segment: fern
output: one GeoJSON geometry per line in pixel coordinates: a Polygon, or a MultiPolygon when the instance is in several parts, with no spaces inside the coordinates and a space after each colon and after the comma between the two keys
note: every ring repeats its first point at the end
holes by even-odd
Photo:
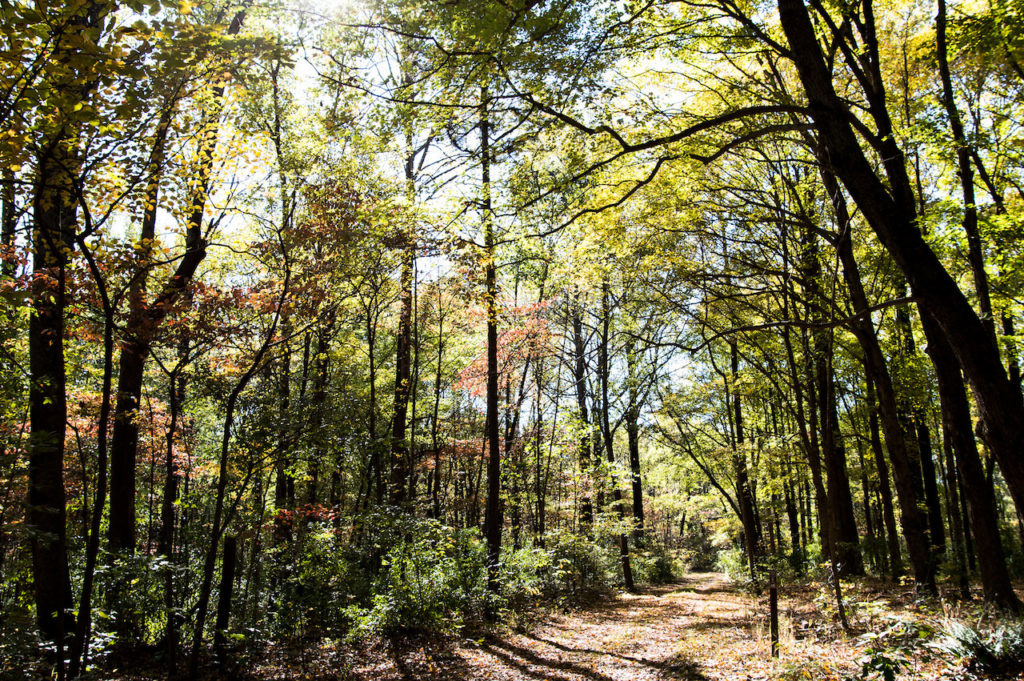
{"type": "Polygon", "coordinates": [[[1024,622],[1003,625],[986,632],[955,621],[945,625],[944,636],[934,646],[940,653],[966,663],[968,670],[994,676],[1002,676],[1017,673],[1024,667],[1024,622]]]}

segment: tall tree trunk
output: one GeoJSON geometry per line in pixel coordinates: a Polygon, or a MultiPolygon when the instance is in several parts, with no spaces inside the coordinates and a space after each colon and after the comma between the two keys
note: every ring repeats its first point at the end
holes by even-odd
{"type": "Polygon", "coordinates": [[[791,548],[790,555],[790,565],[800,574],[803,569],[804,558],[802,536],[798,511],[798,498],[792,478],[792,470],[787,473],[784,490],[784,497],[788,522],[791,548]]]}
{"type": "MultiPolygon", "coordinates": [[[[292,518],[288,512],[293,510],[294,492],[294,479],[289,470],[289,456],[291,437],[289,425],[291,418],[290,412],[291,394],[291,350],[287,342],[282,345],[277,365],[277,376],[276,393],[278,409],[278,422],[275,445],[275,472],[274,505],[277,510],[274,521],[274,544],[281,544],[290,541],[292,534],[292,518]]],[[[291,335],[291,324],[287,317],[282,320],[283,335],[287,338],[291,335]]]]}
{"type": "Polygon", "coordinates": [[[543,470],[543,442],[544,422],[543,399],[544,373],[544,365],[543,356],[537,360],[535,371],[536,391],[534,424],[535,434],[535,469],[534,490],[536,507],[535,512],[534,533],[540,547],[544,547],[545,543],[546,523],[546,510],[545,505],[547,493],[543,470]]]}
{"type": "Polygon", "coordinates": [[[439,422],[440,402],[442,390],[442,380],[444,349],[444,316],[441,307],[441,292],[438,288],[438,310],[437,361],[434,382],[434,395],[431,420],[431,442],[434,458],[434,466],[432,471],[433,483],[431,490],[433,517],[437,519],[441,519],[441,502],[442,462],[439,439],[439,422]]]}
{"type": "MultiPolygon", "coordinates": [[[[865,531],[868,541],[869,559],[876,570],[881,571],[881,566],[885,557],[880,555],[874,523],[874,517],[872,513],[871,494],[871,485],[869,484],[868,473],[861,440],[856,438],[855,445],[861,472],[861,482],[865,524],[865,531]]],[[[853,423],[852,414],[851,415],[851,423],[853,423]]],[[[856,428],[855,422],[852,427],[856,428]]]]}
{"type": "Polygon", "coordinates": [[[638,360],[635,354],[634,341],[628,340],[626,348],[628,395],[629,403],[624,415],[627,440],[632,498],[632,507],[634,527],[634,541],[637,546],[642,545],[644,538],[644,523],[643,490],[639,448],[640,436],[639,420],[640,414],[639,393],[637,383],[637,366],[638,360]]]}
{"type": "Polygon", "coordinates": [[[194,681],[198,678],[200,658],[212,588],[212,584],[218,549],[222,534],[227,524],[225,520],[225,502],[227,490],[230,447],[239,399],[260,367],[277,331],[284,302],[290,290],[291,270],[286,268],[276,312],[261,345],[257,350],[250,366],[240,377],[227,397],[221,433],[210,542],[204,556],[197,599],[195,623],[192,636],[192,647],[189,658],[188,675],[189,681],[194,681]]]}
{"type": "MultiPolygon", "coordinates": [[[[411,472],[408,444],[406,440],[407,412],[410,398],[411,372],[413,294],[413,274],[415,265],[416,245],[412,233],[405,233],[401,245],[400,302],[396,347],[396,377],[394,389],[394,411],[391,448],[392,464],[392,501],[400,504],[404,499],[406,488],[411,472]]],[[[405,165],[406,193],[411,200],[415,198],[414,179],[414,153],[409,150],[405,165]]]]}
{"type": "MultiPolygon", "coordinates": [[[[626,511],[620,486],[614,476],[616,462],[614,453],[613,434],[610,426],[609,409],[609,384],[610,380],[609,351],[609,331],[611,314],[610,301],[610,287],[606,278],[602,283],[602,313],[601,342],[599,358],[601,401],[601,426],[606,457],[610,472],[613,491],[613,504],[620,523],[625,524],[626,511]]],[[[624,530],[618,534],[619,556],[623,574],[625,588],[632,593],[635,589],[628,542],[628,533],[624,530]]]]}
{"type": "Polygon", "coordinates": [[[738,388],[739,356],[736,340],[729,342],[730,352],[730,374],[731,408],[733,412],[734,427],[733,450],[733,465],[736,483],[736,496],[744,532],[744,544],[752,579],[756,577],[757,559],[762,555],[761,536],[756,520],[754,499],[748,473],[743,418],[742,401],[738,388]]]}
{"type": "Polygon", "coordinates": [[[499,588],[500,553],[502,528],[500,441],[498,393],[497,325],[498,314],[496,263],[494,226],[491,201],[489,95],[485,85],[481,90],[480,116],[483,225],[484,229],[487,326],[486,436],[488,447],[487,474],[487,494],[484,526],[487,548],[488,590],[496,594],[499,588]]]}
{"type": "MultiPolygon", "coordinates": [[[[174,272],[166,281],[157,297],[148,306],[144,299],[146,275],[151,264],[146,263],[133,283],[129,317],[122,340],[111,449],[110,519],[108,530],[109,546],[112,552],[134,552],[136,542],[135,473],[139,433],[138,416],[145,366],[155,334],[190,284],[206,253],[206,242],[202,233],[204,215],[209,191],[225,90],[225,85],[221,84],[210,88],[210,107],[203,117],[197,157],[198,167],[195,179],[190,189],[184,253],[174,272]]],[[[240,30],[246,14],[244,8],[236,13],[226,31],[226,35],[236,35],[240,30]]]]}
{"type": "Polygon", "coordinates": [[[67,414],[64,342],[67,255],[73,246],[77,218],[74,179],[70,174],[76,163],[69,141],[61,134],[40,154],[33,198],[33,259],[32,302],[29,325],[30,387],[29,391],[30,435],[29,443],[27,523],[29,530],[36,615],[40,631],[44,637],[58,644],[59,673],[62,674],[64,637],[73,628],[72,601],[66,539],[66,502],[63,471],[67,414]]]}
{"type": "MultiPolygon", "coordinates": [[[[924,495],[919,484],[919,464],[913,461],[908,450],[907,435],[900,421],[898,404],[890,373],[870,318],[861,316],[854,323],[852,328],[864,352],[865,369],[872,386],[877,389],[880,416],[895,480],[901,512],[901,521],[916,584],[926,592],[935,592],[934,568],[927,542],[927,520],[920,512],[919,503],[924,495]]],[[[823,170],[821,174],[824,186],[830,197],[840,232],[837,248],[846,281],[855,309],[863,315],[869,306],[852,248],[851,221],[843,195],[831,171],[823,170]]],[[[890,544],[890,561],[895,557],[894,572],[899,566],[898,554],[890,544]]],[[[885,469],[883,460],[876,456],[880,477],[885,469]]]]}
{"type": "Polygon", "coordinates": [[[377,438],[377,399],[376,376],[376,324],[367,307],[366,326],[370,396],[368,408],[369,412],[368,416],[370,444],[370,456],[369,467],[372,475],[376,504],[379,506],[383,504],[384,496],[383,463],[379,444],[377,438]]]}
{"type": "Polygon", "coordinates": [[[942,90],[941,102],[945,109],[956,149],[957,171],[960,180],[964,209],[962,224],[967,240],[968,250],[968,261],[970,265],[982,324],[988,333],[993,346],[997,345],[994,314],[992,308],[988,279],[985,268],[982,239],[979,232],[974,180],[970,147],[966,139],[964,128],[957,105],[948,61],[947,38],[947,13],[946,0],[938,0],[936,23],[936,55],[942,90]]]}
{"type": "Polygon", "coordinates": [[[958,476],[956,470],[954,450],[951,435],[948,428],[944,426],[942,442],[945,473],[944,477],[946,504],[950,520],[951,541],[954,557],[954,576],[962,599],[970,599],[970,589],[967,569],[965,548],[963,542],[963,523],[966,519],[961,515],[958,484],[958,476]]]}
{"type": "Polygon", "coordinates": [[[920,456],[932,552],[936,563],[940,562],[945,551],[945,530],[938,488],[936,468],[933,456],[930,434],[930,430],[924,420],[924,415],[919,412],[914,417],[917,434],[919,456],[920,456]]]}
{"type": "Polygon", "coordinates": [[[822,141],[830,163],[881,242],[906,277],[913,293],[949,340],[954,353],[975,394],[984,426],[984,436],[1001,468],[1010,491],[1018,507],[1024,507],[1024,457],[1019,457],[1019,444],[1024,434],[1024,397],[1008,378],[998,351],[982,321],[941,261],[926,243],[919,228],[913,190],[905,170],[905,158],[886,119],[884,81],[880,75],[873,17],[868,16],[865,28],[869,36],[867,61],[872,64],[873,90],[867,91],[888,182],[883,182],[867,159],[850,123],[852,113],[836,92],[804,0],[778,0],[780,21],[808,101],[808,111],[822,141]]]}
{"type": "Polygon", "coordinates": [[[95,259],[82,238],[78,243],[86,258],[101,300],[104,324],[103,339],[103,375],[101,387],[100,410],[97,425],[97,482],[89,526],[86,538],[86,562],[82,580],[77,621],[70,653],[69,676],[76,679],[85,666],[88,653],[88,641],[91,633],[93,588],[99,549],[99,538],[103,513],[106,503],[107,481],[108,435],[112,396],[114,313],[106,281],[95,259]]]}
{"type": "Polygon", "coordinates": [[[593,507],[591,497],[591,485],[589,479],[591,475],[591,428],[587,401],[585,342],[582,325],[582,310],[577,290],[576,298],[570,305],[569,315],[572,329],[573,359],[572,368],[577,407],[581,424],[580,439],[578,446],[582,493],[580,504],[580,523],[582,527],[589,528],[593,521],[593,507]]]}
{"type": "Polygon", "coordinates": [[[999,533],[995,502],[985,476],[973,432],[970,408],[952,350],[940,333],[929,339],[927,351],[935,368],[944,423],[951,439],[956,461],[956,469],[963,482],[963,492],[969,507],[969,523],[981,557],[979,562],[983,591],[986,599],[1011,612],[1020,612],[1021,604],[1012,587],[999,533]]]}
{"type": "Polygon", "coordinates": [[[223,541],[222,571],[215,624],[215,637],[214,641],[215,655],[218,666],[223,669],[227,661],[227,632],[231,615],[237,556],[237,538],[233,535],[226,535],[223,541]]]}
{"type": "MultiPolygon", "coordinates": [[[[813,332],[813,356],[822,456],[825,470],[830,514],[827,518],[830,532],[830,545],[836,548],[835,561],[843,575],[863,575],[863,565],[846,461],[846,452],[839,423],[833,366],[834,341],[832,328],[823,328],[813,332]]],[[[801,269],[809,301],[811,317],[819,323],[826,321],[824,311],[832,308],[831,300],[835,294],[827,295],[823,288],[817,236],[808,228],[802,236],[803,251],[801,269]]]]}
{"type": "MultiPolygon", "coordinates": [[[[32,559],[33,592],[38,626],[43,637],[56,643],[56,677],[64,678],[65,637],[74,627],[66,529],[66,497],[63,472],[67,413],[64,344],[67,264],[76,238],[81,182],[81,160],[78,155],[77,124],[64,116],[82,107],[98,86],[100,81],[74,64],[81,64],[83,46],[66,39],[88,29],[95,33],[94,47],[104,29],[105,18],[114,8],[107,2],[97,1],[72,8],[53,30],[47,62],[52,65],[43,90],[50,108],[37,131],[36,172],[32,189],[32,239],[33,273],[28,338],[30,435],[28,445],[28,487],[26,521],[32,559]]],[[[13,187],[5,187],[2,238],[13,245],[13,187]]],[[[3,273],[13,275],[13,269],[5,261],[3,273]]]]}
{"type": "Polygon", "coordinates": [[[311,457],[308,470],[309,484],[305,501],[309,505],[308,513],[315,513],[314,508],[320,497],[319,486],[321,467],[326,456],[325,435],[323,428],[325,413],[327,409],[327,388],[329,376],[329,337],[334,320],[324,319],[316,332],[316,349],[314,357],[314,372],[309,419],[309,430],[312,437],[311,450],[311,457]]]}
{"type": "MultiPolygon", "coordinates": [[[[806,394],[804,388],[805,382],[799,368],[794,347],[791,328],[787,326],[783,331],[783,340],[790,377],[795,399],[795,414],[801,446],[810,469],[816,502],[820,514],[828,513],[828,500],[822,476],[817,434],[816,401],[813,381],[806,381],[806,394]]],[[[796,311],[791,304],[792,290],[792,273],[787,221],[780,220],[785,280],[783,294],[783,318],[795,316],[796,311]]],[[[803,355],[803,365],[810,366],[810,355],[806,329],[801,334],[801,348],[803,355]]],[[[823,523],[819,532],[823,554],[828,555],[830,544],[827,535],[827,524],[823,523]]],[[[810,523],[806,522],[808,535],[805,539],[805,546],[810,543],[810,523]]],[[[806,512],[802,515],[805,521],[810,519],[810,513],[806,512]]]]}
{"type": "Polygon", "coordinates": [[[847,467],[846,453],[839,424],[835,392],[835,384],[832,366],[832,344],[830,340],[825,355],[819,358],[818,374],[824,458],[827,476],[832,525],[834,531],[833,544],[836,548],[836,561],[841,575],[862,575],[864,571],[847,467]]]}
{"type": "Polygon", "coordinates": [[[874,380],[866,370],[866,378],[868,401],[870,438],[879,485],[878,489],[888,552],[888,561],[891,577],[898,578],[903,572],[903,568],[893,504],[893,500],[889,477],[889,468],[884,455],[879,432],[879,423],[878,410],[874,380]]]}
{"type": "Polygon", "coordinates": [[[180,478],[175,461],[175,443],[180,412],[185,399],[186,381],[180,374],[187,360],[189,352],[189,341],[185,337],[179,344],[179,362],[168,378],[169,420],[166,436],[165,459],[165,473],[161,511],[161,527],[159,535],[157,552],[167,560],[169,567],[164,574],[164,605],[166,613],[165,642],[168,679],[176,677],[179,636],[180,615],[175,611],[176,564],[177,558],[174,552],[175,536],[175,512],[180,478]]]}
{"type": "Polygon", "coordinates": [[[16,200],[15,179],[14,171],[7,167],[2,170],[2,179],[0,179],[0,275],[12,279],[16,273],[17,262],[14,256],[16,233],[17,217],[15,204],[16,200]]]}

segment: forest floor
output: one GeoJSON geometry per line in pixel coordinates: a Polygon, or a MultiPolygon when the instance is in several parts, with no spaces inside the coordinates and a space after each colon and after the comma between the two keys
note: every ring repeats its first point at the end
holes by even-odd
{"type": "Polygon", "coordinates": [[[854,633],[846,636],[835,623],[825,593],[811,588],[783,590],[780,600],[781,656],[772,661],[767,626],[767,598],[750,595],[719,573],[690,574],[675,583],[604,597],[582,609],[545,616],[527,626],[481,633],[472,638],[408,638],[357,649],[338,647],[286,655],[260,668],[257,679],[350,679],[362,681],[436,681],[460,679],[475,681],[646,681],[665,678],[687,681],[833,680],[877,678],[871,674],[861,675],[861,664],[869,647],[886,650],[889,656],[906,653],[907,662],[898,679],[965,679],[965,670],[930,653],[923,641],[934,636],[944,617],[969,614],[950,611],[946,606],[914,602],[912,595],[889,586],[860,584],[849,592],[854,633]]]}

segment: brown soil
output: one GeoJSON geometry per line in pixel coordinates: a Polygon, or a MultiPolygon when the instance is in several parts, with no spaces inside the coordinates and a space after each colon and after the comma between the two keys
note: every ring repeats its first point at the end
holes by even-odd
{"type": "MultiPolygon", "coordinates": [[[[857,661],[864,643],[844,635],[816,611],[811,592],[797,592],[781,599],[782,639],[780,660],[771,660],[766,601],[735,588],[722,573],[692,574],[674,584],[643,589],[638,594],[619,594],[603,599],[582,610],[548,616],[524,631],[491,632],[475,640],[407,639],[399,642],[381,643],[361,649],[335,648],[283,657],[257,674],[260,679],[355,679],[362,681],[436,681],[454,679],[501,681],[649,681],[657,679],[692,681],[791,679],[841,679],[860,668],[857,661]]],[[[941,677],[940,667],[929,668],[916,663],[909,676],[920,679],[941,677]]]]}

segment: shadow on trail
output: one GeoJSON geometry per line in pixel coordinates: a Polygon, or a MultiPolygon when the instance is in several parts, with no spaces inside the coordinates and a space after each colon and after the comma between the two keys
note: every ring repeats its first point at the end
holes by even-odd
{"type": "Polygon", "coordinates": [[[690,660],[673,659],[662,662],[606,651],[589,648],[578,648],[565,645],[556,641],[529,634],[525,634],[527,638],[569,653],[580,653],[611,657],[671,674],[676,678],[686,681],[707,681],[707,677],[700,671],[700,665],[690,660]]]}
{"type": "MultiPolygon", "coordinates": [[[[440,679],[474,679],[474,670],[458,655],[450,642],[438,642],[427,639],[418,639],[414,638],[390,649],[386,656],[394,665],[402,681],[434,681],[440,679]]],[[[341,676],[342,681],[349,677],[341,676]]],[[[357,677],[362,681],[365,677],[357,677]]]]}
{"type": "Polygon", "coordinates": [[[433,641],[410,639],[388,652],[401,681],[437,681],[459,679],[505,678],[520,681],[614,681],[622,679],[709,681],[700,663],[678,649],[676,643],[689,633],[743,626],[744,614],[731,618],[722,614],[718,606],[736,609],[726,595],[737,591],[716,575],[687,576],[672,583],[643,588],[636,593],[594,601],[577,611],[554,616],[536,630],[504,636],[495,632],[485,638],[477,650],[480,654],[461,652],[458,644],[450,648],[433,641]]]}
{"type": "Polygon", "coordinates": [[[561,660],[548,658],[543,655],[506,641],[492,639],[486,642],[483,647],[488,652],[506,664],[518,670],[530,678],[548,681],[570,681],[572,675],[582,677],[591,681],[614,681],[611,677],[577,664],[561,660]]]}
{"type": "MultiPolygon", "coordinates": [[[[612,677],[597,671],[583,664],[561,660],[504,640],[490,639],[482,647],[507,665],[516,669],[529,678],[544,681],[569,681],[575,677],[595,681],[615,681],[612,677]]],[[[697,664],[689,660],[660,663],[604,651],[571,647],[546,639],[534,636],[526,636],[530,639],[568,653],[586,654],[595,656],[605,656],[648,667],[665,673],[671,677],[683,681],[707,681],[697,664]]]]}
{"type": "Polygon", "coordinates": [[[727,593],[728,594],[732,594],[736,593],[736,589],[726,586],[711,586],[692,588],[686,588],[686,587],[675,590],[669,593],[694,593],[704,595],[727,593]]]}

